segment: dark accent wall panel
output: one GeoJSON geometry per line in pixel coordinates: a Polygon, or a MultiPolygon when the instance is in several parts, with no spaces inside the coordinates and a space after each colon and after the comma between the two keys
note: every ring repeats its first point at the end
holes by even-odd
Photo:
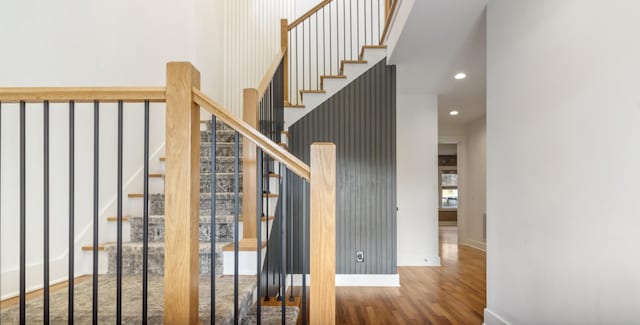
{"type": "MultiPolygon", "coordinates": [[[[308,164],[310,145],[315,142],[334,142],[337,147],[337,239],[337,274],[397,274],[396,231],[396,90],[395,66],[387,66],[384,59],[317,108],[289,128],[289,150],[308,164]],[[356,262],[356,251],[363,251],[365,259],[363,263],[356,262]]],[[[294,228],[289,253],[294,254],[293,271],[300,274],[302,257],[301,203],[303,194],[308,197],[308,193],[301,193],[301,181],[290,176],[291,202],[288,224],[294,228]]],[[[307,241],[309,237],[307,228],[305,233],[307,241]]]]}

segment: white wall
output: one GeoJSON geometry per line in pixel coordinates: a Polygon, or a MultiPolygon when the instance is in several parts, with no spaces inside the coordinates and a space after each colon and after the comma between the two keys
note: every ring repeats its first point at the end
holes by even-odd
{"type": "Polygon", "coordinates": [[[466,137],[467,141],[466,146],[466,156],[465,193],[464,225],[460,230],[461,233],[459,239],[460,244],[466,245],[482,249],[486,249],[486,244],[484,236],[484,215],[486,211],[486,149],[486,118],[483,117],[468,124],[466,137]]]}
{"type": "MultiPolygon", "coordinates": [[[[170,61],[190,61],[201,71],[201,89],[214,99],[223,102],[227,93],[240,93],[243,87],[255,87],[273,58],[269,53],[279,42],[279,19],[293,13],[294,0],[282,0],[269,6],[245,1],[242,15],[232,10],[238,3],[201,0],[178,1],[160,0],[150,4],[144,0],[127,1],[89,2],[66,0],[52,4],[29,1],[10,0],[0,3],[0,37],[3,41],[3,59],[0,63],[0,86],[163,86],[165,82],[165,64],[170,61]],[[243,46],[232,46],[230,35],[245,25],[249,26],[241,31],[254,30],[242,35],[243,46]],[[244,85],[249,75],[251,83],[244,85]],[[253,44],[249,51],[245,44],[253,44]]],[[[17,135],[18,106],[4,104],[2,110],[2,197],[1,258],[2,288],[0,296],[6,296],[17,291],[18,249],[18,159],[17,135]]],[[[68,118],[66,105],[54,105],[51,112],[51,234],[52,282],[66,277],[67,242],[68,118]]],[[[78,274],[89,272],[82,260],[91,254],[80,252],[80,246],[91,244],[92,212],[92,151],[93,113],[90,105],[76,105],[76,261],[78,274]]],[[[105,222],[107,216],[115,214],[116,182],[116,141],[115,130],[117,118],[115,105],[104,105],[101,112],[100,229],[100,242],[115,240],[114,228],[105,222]]],[[[27,230],[42,235],[42,109],[35,105],[27,108],[27,190],[30,194],[27,203],[27,230]]],[[[141,192],[143,110],[141,105],[126,105],[124,122],[124,192],[141,192]]],[[[31,236],[27,246],[27,288],[41,287],[42,257],[42,236],[31,236]]],[[[152,171],[163,150],[165,125],[163,105],[152,105],[150,146],[152,171]]],[[[237,105],[227,107],[238,116],[242,115],[237,105]]],[[[128,209],[125,201],[125,214],[136,214],[128,209]]]]}
{"type": "Polygon", "coordinates": [[[438,165],[437,96],[432,95],[409,93],[401,93],[402,85],[402,65],[398,65],[397,124],[397,197],[398,202],[397,223],[397,254],[398,266],[440,266],[438,239],[438,165]]]}
{"type": "Polygon", "coordinates": [[[488,127],[487,131],[488,201],[487,324],[500,324],[495,315],[512,324],[640,324],[640,261],[637,257],[640,250],[640,204],[638,199],[640,119],[640,45],[638,41],[640,1],[593,1],[571,0],[520,1],[494,0],[488,4],[488,127]]]}

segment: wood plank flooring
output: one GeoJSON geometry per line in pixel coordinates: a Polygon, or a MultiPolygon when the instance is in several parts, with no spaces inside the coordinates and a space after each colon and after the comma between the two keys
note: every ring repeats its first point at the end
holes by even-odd
{"type": "Polygon", "coordinates": [[[486,253],[476,249],[457,245],[457,227],[440,227],[442,267],[398,267],[401,284],[401,288],[381,288],[337,287],[337,324],[482,324],[484,310],[486,303],[486,272],[485,268],[486,253]]]}

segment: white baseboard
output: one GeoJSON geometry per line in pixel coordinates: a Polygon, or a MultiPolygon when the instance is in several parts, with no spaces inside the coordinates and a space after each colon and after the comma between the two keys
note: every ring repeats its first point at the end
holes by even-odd
{"type": "Polygon", "coordinates": [[[336,274],[336,286],[353,286],[376,287],[400,287],[399,274],[336,274]]]}
{"type": "MultiPolygon", "coordinates": [[[[335,285],[340,286],[353,287],[357,286],[366,287],[400,287],[399,274],[336,274],[335,285]]],[[[302,275],[293,275],[293,286],[302,286],[302,275]]],[[[311,279],[310,275],[306,275],[306,286],[310,286],[311,279]]],[[[291,275],[287,275],[287,288],[291,283],[291,275]]]]}
{"type": "Polygon", "coordinates": [[[501,317],[496,314],[487,308],[485,308],[484,311],[484,320],[483,325],[509,325],[509,323],[501,317]]]}
{"type": "Polygon", "coordinates": [[[473,240],[469,240],[461,243],[463,245],[467,246],[487,252],[486,251],[486,243],[481,241],[473,240]]]}

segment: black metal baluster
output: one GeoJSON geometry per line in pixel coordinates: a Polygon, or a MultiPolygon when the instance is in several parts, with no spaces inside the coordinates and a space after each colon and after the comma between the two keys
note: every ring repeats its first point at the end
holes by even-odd
{"type": "Polygon", "coordinates": [[[311,24],[311,20],[309,17],[308,22],[309,26],[308,30],[309,42],[308,41],[309,46],[308,50],[309,56],[309,65],[310,63],[309,70],[309,89],[312,89],[312,59],[311,40],[312,42],[311,35],[312,35],[311,32],[312,27],[311,24]]]}
{"type": "Polygon", "coordinates": [[[217,136],[217,120],[215,115],[212,115],[211,120],[212,127],[211,128],[212,132],[211,141],[211,152],[210,156],[211,162],[211,193],[210,204],[211,208],[210,215],[211,213],[210,229],[210,245],[211,243],[210,252],[211,256],[210,263],[210,305],[211,310],[210,319],[211,325],[215,325],[215,293],[216,285],[215,280],[216,258],[215,254],[216,236],[216,180],[217,176],[216,171],[216,158],[217,136]]]}
{"type": "Polygon", "coordinates": [[[74,213],[75,205],[75,197],[74,193],[75,185],[74,159],[75,155],[75,115],[75,105],[74,101],[70,101],[69,104],[69,226],[68,249],[69,253],[68,268],[68,324],[73,324],[74,314],[74,270],[75,234],[75,217],[74,213]]]}
{"type": "Polygon", "coordinates": [[[370,31],[371,41],[371,45],[376,45],[374,44],[373,27],[373,8],[374,8],[373,4],[373,0],[370,0],[370,31]]]}
{"type": "Polygon", "coordinates": [[[296,98],[296,105],[299,105],[299,84],[298,82],[299,74],[298,55],[299,57],[298,48],[299,50],[298,43],[298,28],[296,25],[295,32],[296,45],[295,50],[295,56],[296,68],[295,66],[296,72],[296,86],[294,90],[293,91],[296,98]]]}
{"type": "Polygon", "coordinates": [[[122,265],[123,261],[122,250],[122,228],[123,206],[123,200],[122,196],[123,186],[122,182],[123,172],[123,100],[118,100],[118,114],[117,157],[117,266],[117,274],[116,279],[117,283],[116,296],[116,323],[121,325],[122,319],[122,265]]]}
{"type": "Polygon", "coordinates": [[[302,324],[305,325],[307,324],[307,318],[306,314],[307,312],[306,287],[306,265],[307,249],[306,245],[307,219],[307,210],[306,205],[307,189],[307,184],[305,180],[302,180],[302,240],[302,294],[301,298],[302,318],[302,324]]]}
{"type": "Polygon", "coordinates": [[[282,190],[281,195],[282,200],[281,205],[281,228],[280,232],[281,240],[281,263],[280,286],[280,296],[282,300],[281,306],[282,320],[282,324],[286,325],[286,282],[287,268],[286,263],[287,249],[286,230],[287,224],[286,220],[287,192],[287,168],[281,163],[282,190]]]}
{"type": "Polygon", "coordinates": [[[92,324],[97,325],[98,323],[98,232],[99,196],[99,120],[99,102],[94,100],[94,162],[93,181],[94,185],[93,210],[93,269],[92,292],[92,324]]]}
{"type": "Polygon", "coordinates": [[[331,6],[332,4],[331,3],[328,5],[329,9],[329,57],[330,55],[329,64],[330,69],[329,71],[330,73],[328,74],[332,75],[332,49],[332,13],[331,6]]]}
{"type": "MultiPolygon", "coordinates": [[[[305,87],[305,37],[305,25],[304,20],[301,24],[302,28],[302,76],[302,89],[306,88],[305,87]]],[[[298,95],[300,96],[301,100],[303,100],[302,96],[300,92],[301,89],[297,89],[298,91],[298,95]]]]}
{"type": "Polygon", "coordinates": [[[149,149],[149,134],[150,130],[149,123],[150,104],[148,100],[144,104],[144,151],[143,200],[143,279],[143,284],[142,294],[143,298],[142,311],[142,321],[143,325],[147,325],[148,311],[148,252],[149,240],[148,236],[149,224],[149,149]]]}
{"type": "Polygon", "coordinates": [[[318,13],[316,12],[314,16],[315,16],[316,26],[315,31],[316,29],[316,48],[315,46],[316,54],[316,83],[317,89],[320,89],[319,84],[319,53],[318,28],[318,13]]]}
{"type": "Polygon", "coordinates": [[[239,262],[239,186],[239,133],[236,131],[234,135],[234,324],[239,324],[238,296],[238,284],[239,262]]]}
{"type": "Polygon", "coordinates": [[[44,267],[43,288],[43,312],[44,324],[49,324],[50,322],[49,316],[50,310],[50,292],[49,288],[50,280],[50,253],[49,249],[50,233],[50,213],[49,208],[50,204],[49,167],[49,111],[50,113],[49,101],[44,101],[44,105],[43,118],[44,122],[43,129],[44,136],[43,143],[44,150],[43,155],[44,159],[43,164],[44,168],[43,175],[43,191],[44,199],[43,224],[44,232],[43,236],[44,246],[44,262],[43,269],[44,267]]]}
{"type": "MultiPolygon", "coordinates": [[[[356,1],[356,32],[357,40],[356,53],[359,51],[360,47],[360,37],[359,32],[360,28],[359,21],[360,23],[359,16],[360,16],[359,5],[360,1],[356,1]]],[[[357,53],[356,56],[357,58],[357,53]]]]}
{"type": "Polygon", "coordinates": [[[347,60],[346,53],[346,9],[346,1],[348,0],[343,0],[343,60],[347,60]]]}
{"type": "Polygon", "coordinates": [[[376,0],[378,1],[377,9],[378,21],[378,34],[377,39],[380,39],[381,37],[381,19],[380,10],[381,12],[380,0],[376,0]]]}
{"type": "MultiPolygon", "coordinates": [[[[292,201],[286,200],[288,204],[287,209],[287,215],[290,216],[291,224],[289,228],[290,230],[290,237],[292,245],[291,246],[291,250],[289,255],[290,259],[289,262],[290,262],[289,266],[291,270],[290,275],[290,292],[289,301],[293,302],[295,298],[294,297],[293,287],[294,269],[294,244],[293,246],[294,240],[294,230],[295,222],[294,224],[295,219],[293,213],[293,206],[292,201]]],[[[286,193],[287,197],[290,193],[286,193]]]]}
{"type": "MultiPolygon", "coordinates": [[[[266,251],[266,255],[267,257],[265,261],[266,279],[266,289],[264,299],[264,301],[270,301],[269,284],[269,251],[270,243],[269,239],[270,235],[269,226],[269,200],[266,200],[266,217],[267,236],[266,240],[267,244],[266,251]]],[[[269,156],[263,156],[263,159],[265,159],[266,164],[264,164],[262,173],[262,177],[266,179],[266,192],[264,188],[262,190],[262,194],[259,195],[259,198],[262,202],[264,199],[264,194],[270,192],[269,160],[269,156]]]]}
{"type": "Polygon", "coordinates": [[[20,324],[22,325],[26,324],[26,168],[25,170],[26,162],[26,105],[24,101],[20,101],[20,106],[20,231],[20,290],[19,288],[20,296],[20,324]]]}
{"type": "MultiPolygon", "coordinates": [[[[363,26],[364,34],[364,39],[363,44],[366,45],[367,35],[367,23],[366,12],[367,10],[366,5],[366,1],[367,0],[363,1],[363,16],[364,22],[363,26]]],[[[360,49],[360,47],[358,47],[357,50],[359,51],[360,49]]],[[[358,16],[359,14],[359,9],[358,11],[358,16]]],[[[358,56],[359,54],[359,52],[358,51],[358,56]]]]}
{"type": "Polygon", "coordinates": [[[322,21],[323,30],[322,28],[323,43],[322,41],[323,46],[322,50],[323,58],[323,74],[326,75],[326,37],[325,33],[326,29],[326,20],[325,7],[323,7],[322,9],[323,23],[322,21]]]}
{"type": "Polygon", "coordinates": [[[256,167],[257,175],[257,214],[256,218],[257,226],[257,271],[257,279],[256,277],[257,285],[257,297],[256,306],[257,324],[261,325],[261,289],[262,267],[261,253],[262,251],[262,220],[263,208],[262,195],[263,181],[264,177],[262,172],[263,168],[263,154],[262,149],[258,148],[257,151],[257,169],[256,167]]]}

